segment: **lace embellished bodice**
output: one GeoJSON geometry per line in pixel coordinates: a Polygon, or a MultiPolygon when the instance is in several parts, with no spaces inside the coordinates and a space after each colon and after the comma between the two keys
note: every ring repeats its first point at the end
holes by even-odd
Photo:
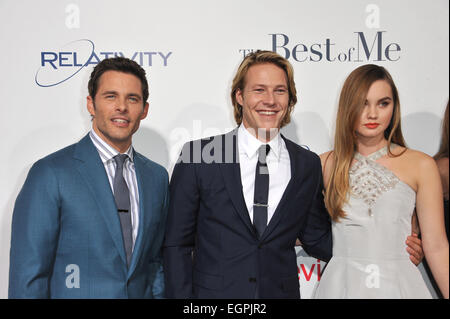
{"type": "MultiPolygon", "coordinates": [[[[391,171],[375,162],[380,158],[386,155],[388,151],[386,146],[366,157],[357,152],[355,154],[356,163],[354,163],[350,169],[349,174],[350,194],[355,197],[363,200],[368,207],[368,212],[371,217],[372,213],[372,208],[377,199],[384,193],[396,186],[399,180],[391,171]]],[[[393,148],[394,148],[398,145],[392,144],[393,148]]]]}
{"type": "MultiPolygon", "coordinates": [[[[350,187],[347,201],[342,208],[345,213],[344,217],[333,223],[333,255],[371,256],[374,250],[378,251],[380,247],[389,247],[379,251],[380,255],[391,256],[402,256],[408,258],[404,245],[406,238],[411,232],[411,218],[415,207],[416,193],[410,186],[402,181],[391,171],[375,161],[388,154],[387,147],[385,147],[368,156],[364,156],[359,153],[355,153],[354,162],[349,171],[349,179],[350,187]],[[353,242],[354,238],[360,237],[371,239],[353,242]]],[[[390,149],[398,146],[394,145],[390,149]]]]}

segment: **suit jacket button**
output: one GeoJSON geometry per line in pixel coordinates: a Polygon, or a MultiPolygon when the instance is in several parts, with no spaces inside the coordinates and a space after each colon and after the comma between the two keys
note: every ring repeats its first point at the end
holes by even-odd
{"type": "Polygon", "coordinates": [[[249,280],[249,282],[255,283],[256,282],[256,278],[252,277],[250,277],[249,280]]]}

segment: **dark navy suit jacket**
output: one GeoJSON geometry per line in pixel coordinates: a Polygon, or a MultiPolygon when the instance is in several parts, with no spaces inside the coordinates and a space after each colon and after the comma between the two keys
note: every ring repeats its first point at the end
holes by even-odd
{"type": "Polygon", "coordinates": [[[299,283],[295,248],[296,238],[300,239],[306,252],[314,257],[327,261],[331,258],[332,248],[331,227],[330,220],[323,203],[321,162],[318,156],[283,137],[290,157],[291,169],[291,179],[274,214],[261,238],[258,237],[249,217],[242,190],[237,142],[237,129],[227,134],[188,143],[184,146],[179,162],[175,166],[170,184],[170,194],[171,198],[163,253],[165,270],[166,290],[168,298],[299,298],[299,283]]]}

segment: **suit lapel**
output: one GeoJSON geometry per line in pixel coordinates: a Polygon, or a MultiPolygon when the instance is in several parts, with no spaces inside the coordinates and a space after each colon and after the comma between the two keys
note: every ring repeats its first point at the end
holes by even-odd
{"type": "Polygon", "coordinates": [[[220,166],[223,176],[225,182],[225,186],[227,190],[234,207],[236,211],[242,220],[253,234],[255,234],[255,231],[250,219],[248,211],[246,206],[244,197],[242,191],[242,184],[240,174],[240,167],[238,162],[234,164],[225,164],[220,166]]]}
{"type": "Polygon", "coordinates": [[[242,190],[242,183],[240,170],[238,146],[237,141],[237,129],[236,129],[224,135],[224,140],[222,144],[223,150],[222,154],[223,156],[222,160],[224,164],[220,164],[219,166],[222,173],[225,185],[231,200],[236,211],[244,223],[255,236],[256,234],[254,227],[250,219],[242,190]],[[229,152],[233,152],[231,157],[229,152]],[[229,162],[232,157],[232,163],[229,162]]]}
{"type": "Polygon", "coordinates": [[[290,157],[291,177],[289,182],[277,207],[272,217],[261,238],[263,241],[274,230],[285,214],[288,210],[289,205],[297,205],[294,201],[296,197],[296,193],[300,191],[300,187],[297,182],[300,180],[299,175],[303,171],[302,167],[302,162],[298,155],[298,151],[296,150],[294,145],[288,141],[285,137],[281,135],[284,140],[290,157]]]}
{"type": "Polygon", "coordinates": [[[118,217],[113,195],[106,172],[97,150],[90,139],[89,135],[86,135],[76,146],[74,153],[74,158],[78,160],[75,165],[82,177],[83,177],[97,204],[98,210],[103,217],[115,245],[123,261],[126,266],[126,258],[121,229],[120,221],[118,217]]]}

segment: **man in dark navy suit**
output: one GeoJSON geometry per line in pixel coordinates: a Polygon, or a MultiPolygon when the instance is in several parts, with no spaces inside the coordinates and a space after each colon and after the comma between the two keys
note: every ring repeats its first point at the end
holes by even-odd
{"type": "Polygon", "coordinates": [[[166,296],[170,298],[300,298],[295,248],[296,238],[300,239],[304,249],[310,255],[325,261],[331,259],[332,245],[330,218],[323,204],[321,163],[318,156],[287,139],[279,133],[280,128],[289,123],[291,113],[297,100],[292,67],[288,61],[274,52],[258,51],[247,56],[241,64],[233,81],[231,96],[233,102],[235,119],[239,127],[229,133],[188,143],[184,146],[179,160],[174,169],[170,185],[170,202],[163,256],[165,270],[166,296]]]}

